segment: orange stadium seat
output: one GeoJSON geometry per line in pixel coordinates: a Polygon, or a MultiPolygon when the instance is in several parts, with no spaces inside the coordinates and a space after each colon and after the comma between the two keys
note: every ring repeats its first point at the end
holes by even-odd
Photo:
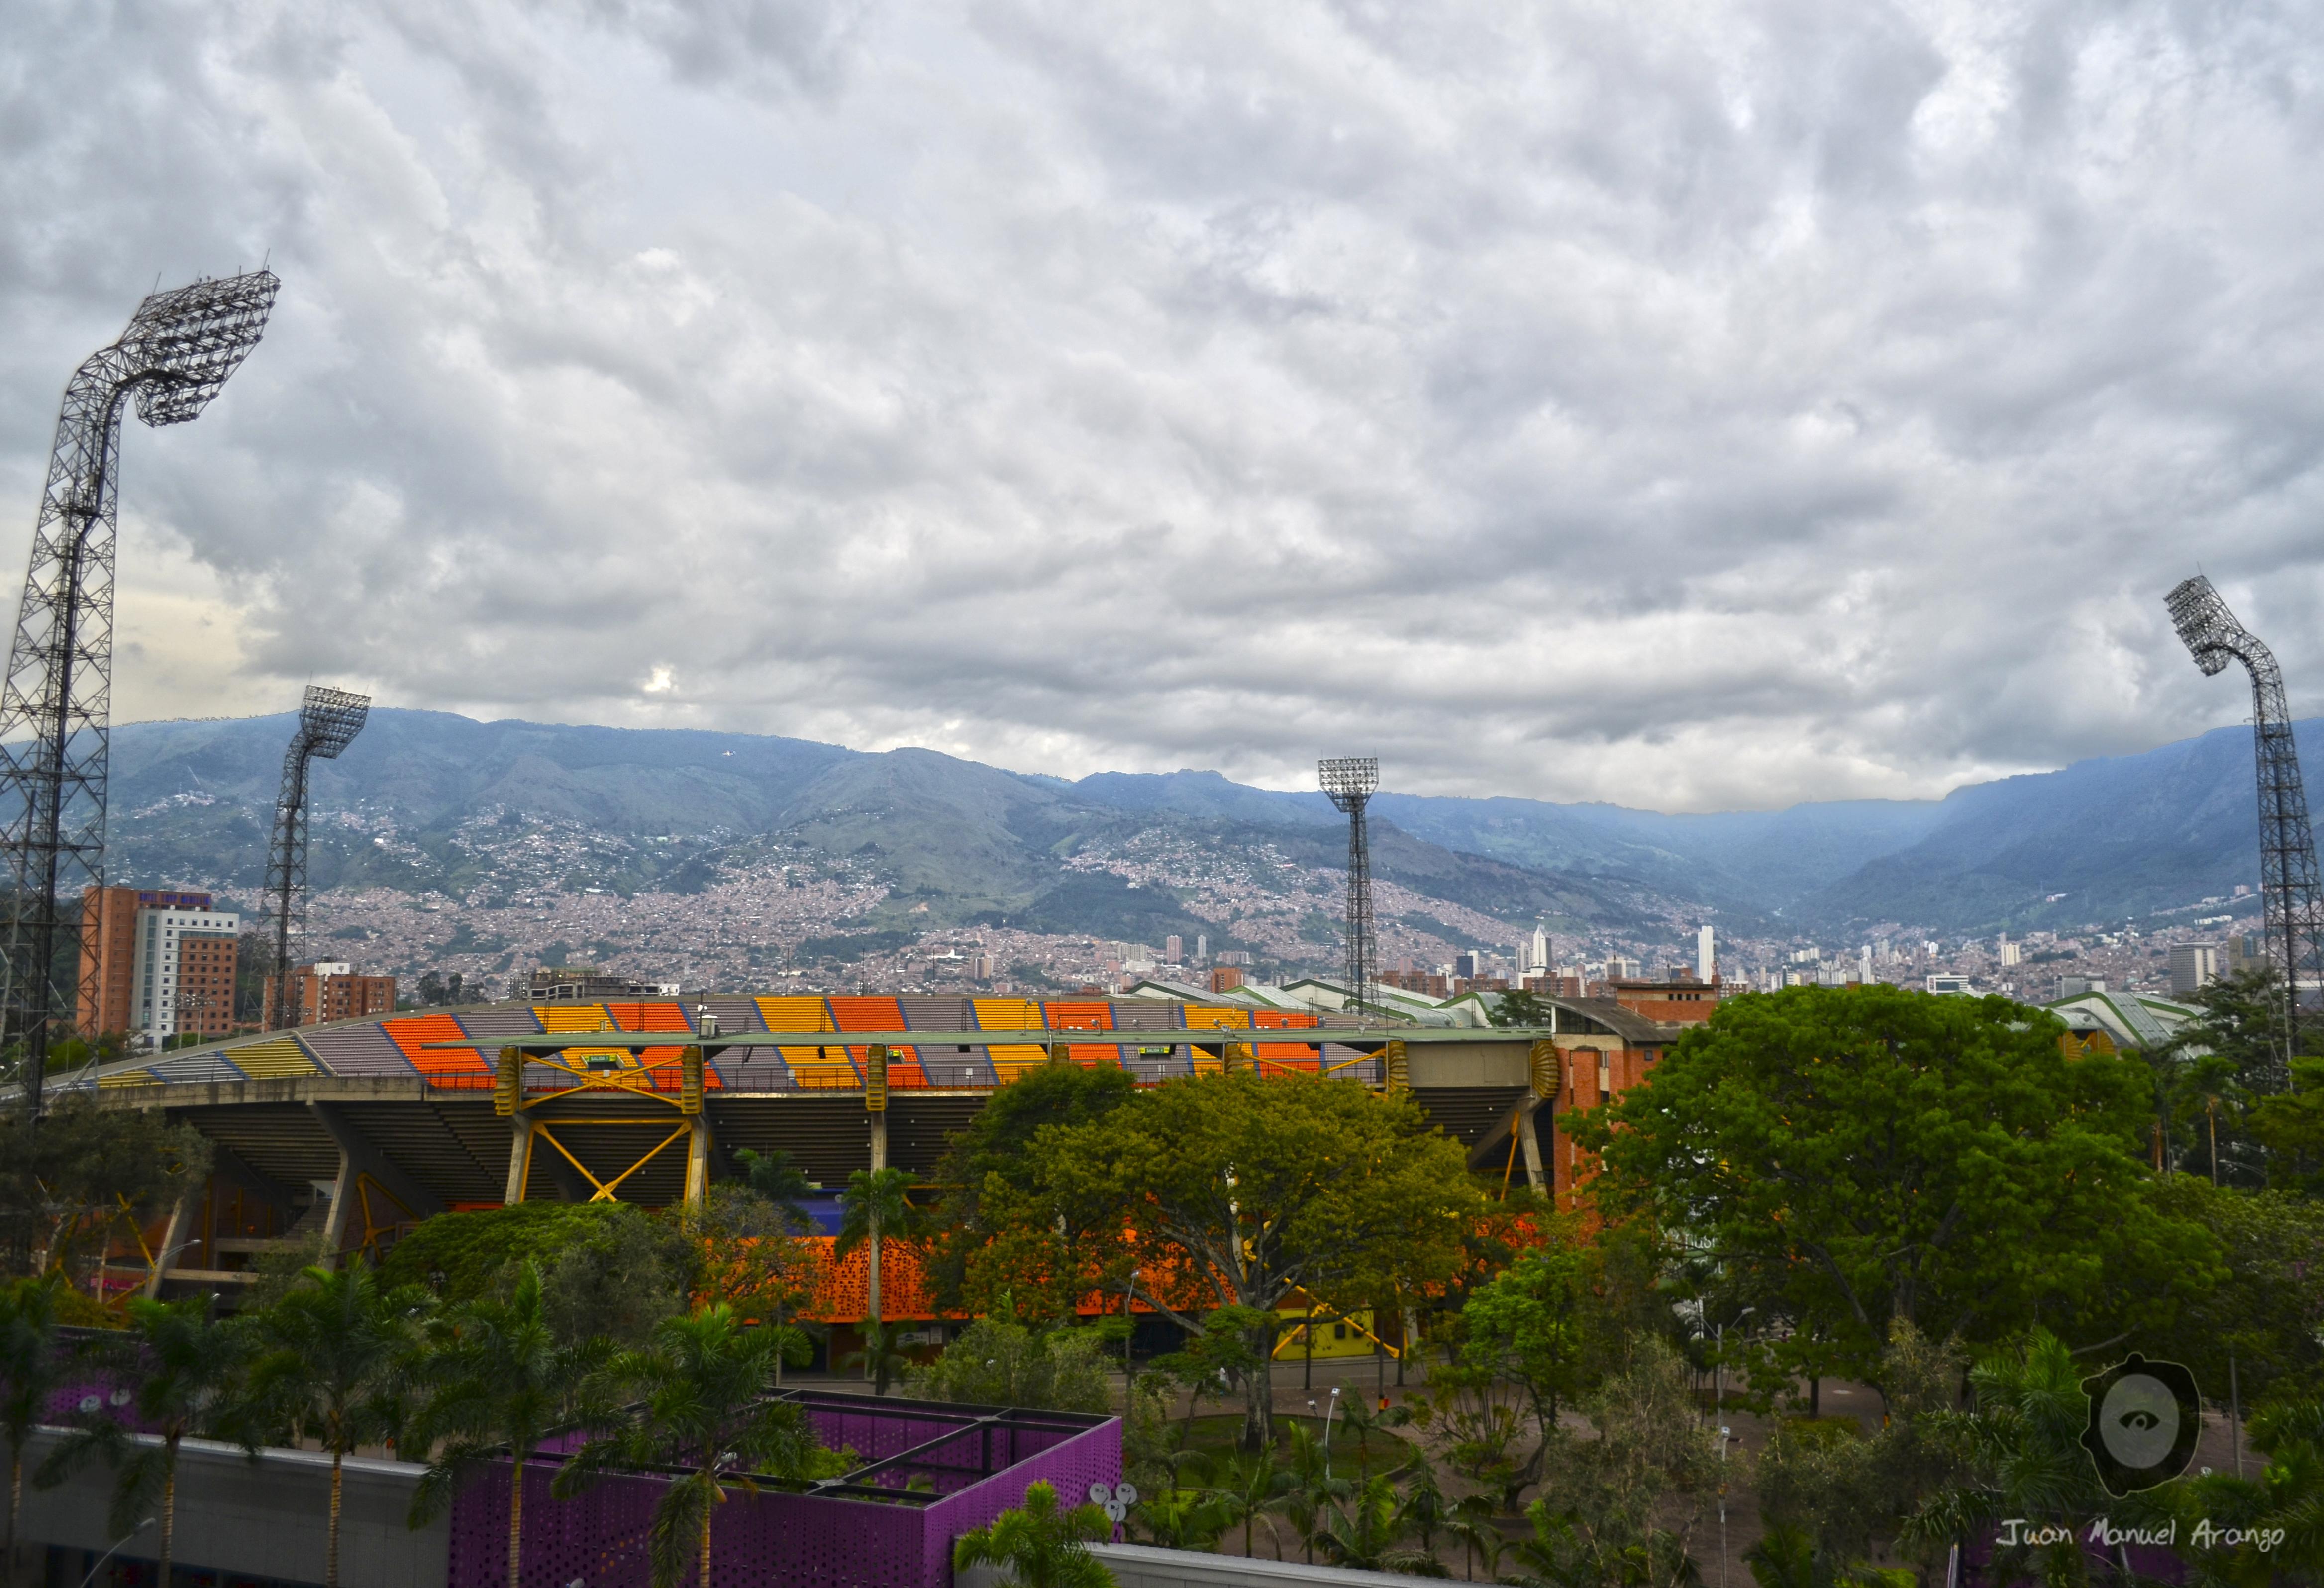
{"type": "MultiPolygon", "coordinates": [[[[1050,1002],[1047,1006],[1048,1029],[1059,1031],[1109,1031],[1114,1027],[1111,1003],[1100,1002],[1050,1002]]],[[[1069,1053],[1073,1061],[1085,1067],[1102,1064],[1118,1064],[1121,1054],[1118,1045],[1077,1043],[1070,1045],[1069,1053]]]]}
{"type": "MultiPolygon", "coordinates": [[[[833,996],[829,1000],[835,1025],[842,1030],[900,1030],[908,1027],[899,1002],[892,997],[833,996]]],[[[892,1087],[925,1087],[927,1084],[917,1048],[891,1048],[888,1084],[892,1087]]],[[[854,1046],[847,1051],[860,1066],[869,1056],[867,1048],[854,1046]]]]}
{"type": "MultiPolygon", "coordinates": [[[[1314,1076],[1321,1070],[1320,1049],[1311,1048],[1304,1043],[1255,1043],[1253,1052],[1262,1073],[1294,1071],[1314,1076]]],[[[1258,1029],[1311,1029],[1319,1023],[1314,1015],[1280,1011],[1261,1011],[1253,1012],[1252,1024],[1258,1029]]]]}
{"type": "Polygon", "coordinates": [[[466,1040],[467,1035],[449,1014],[429,1014],[393,1018],[381,1022],[383,1031],[418,1070],[431,1077],[490,1074],[493,1067],[479,1048],[428,1048],[426,1043],[466,1040]]]}

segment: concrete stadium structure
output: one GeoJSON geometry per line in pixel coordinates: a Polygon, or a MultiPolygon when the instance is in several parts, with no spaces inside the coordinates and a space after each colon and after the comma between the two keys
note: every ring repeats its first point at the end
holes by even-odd
{"type": "Polygon", "coordinates": [[[670,1001],[501,1005],[410,1014],[246,1037],[79,1071],[69,1084],[109,1108],[157,1108],[198,1130],[217,1149],[208,1189],[118,1252],[115,1284],[232,1286],[247,1279],[251,1259],[287,1236],[319,1231],[331,1251],[381,1251],[419,1219],[445,1211],[549,1198],[666,1205],[700,1196],[742,1148],[787,1150],[808,1177],[836,1186],[853,1170],[893,1165],[925,1177],[997,1087],[1042,1064],[1119,1065],[1142,1083],[1246,1065],[1263,1076],[1316,1075],[1410,1092],[1433,1122],[1466,1147],[1479,1169],[1568,1192],[1578,1159],[1555,1119],[1636,1084],[1681,1030],[1600,999],[1547,1000],[1552,1024],[1534,1030],[1359,1026],[1351,1017],[1157,1001],[715,996],[691,1006],[670,1001]]]}

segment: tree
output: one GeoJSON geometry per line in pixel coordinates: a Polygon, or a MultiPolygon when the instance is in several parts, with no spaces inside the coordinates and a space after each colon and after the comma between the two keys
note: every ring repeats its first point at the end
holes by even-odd
{"type": "MultiPolygon", "coordinates": [[[[1457,1359],[1459,1372],[1502,1380],[1522,1391],[1530,1406],[1535,1432],[1534,1451],[1511,1472],[1521,1484],[1536,1480],[1562,1407],[1582,1395],[1625,1342],[1600,1299],[1606,1281],[1601,1252],[1572,1215],[1544,1215],[1545,1244],[1520,1256],[1503,1274],[1471,1292],[1461,1312],[1457,1359]]],[[[1479,1398],[1455,1397],[1456,1406],[1479,1398]]]]}
{"type": "MultiPolygon", "coordinates": [[[[1213,1490],[1222,1501],[1222,1525],[1228,1527],[1240,1525],[1243,1534],[1243,1553],[1246,1557],[1255,1557],[1254,1535],[1255,1524],[1276,1508],[1289,1479],[1271,1450],[1240,1454],[1221,1472],[1213,1490]]],[[[1279,1543],[1276,1553],[1280,1559],[1279,1543]]]]}
{"type": "Polygon", "coordinates": [[[2027,1519],[2018,1543],[1997,1543],[1991,1567],[1996,1581],[2034,1580],[2055,1588],[2082,1584],[2088,1576],[2080,1528],[2110,1504],[2080,1439],[2088,1424],[2089,1401],[2080,1384],[2088,1371],[2056,1335],[2037,1326],[2018,1342],[1987,1353],[1969,1372],[1976,1405],[1966,1412],[1931,1414],[1938,1428],[1954,1441],[1967,1468],[1962,1477],[1932,1493],[1905,1528],[1904,1538],[1930,1557],[1994,1528],[2005,1516],[2027,1519]],[[2035,1546],[2023,1539],[2055,1531],[2057,1540],[2035,1546]]]}
{"type": "Polygon", "coordinates": [[[774,1149],[762,1154],[750,1148],[740,1148],[733,1154],[749,1190],[778,1208],[795,1233],[805,1233],[813,1229],[813,1221],[804,1206],[805,1199],[818,1188],[794,1162],[792,1153],[774,1149]]]}
{"type": "Polygon", "coordinates": [[[102,1340],[84,1359],[136,1385],[131,1403],[159,1445],[139,1445],[110,1407],[78,1417],[71,1430],[41,1467],[35,1483],[50,1488],[94,1457],[103,1456],[116,1471],[109,1528],[115,1537],[126,1536],[150,1510],[159,1519],[158,1581],[168,1582],[173,1556],[176,1480],[183,1439],[217,1431],[226,1422],[250,1359],[248,1333],[214,1317],[212,1298],[206,1297],[167,1303],[139,1297],[128,1302],[129,1329],[116,1338],[102,1340]]]}
{"type": "Polygon", "coordinates": [[[420,1287],[383,1288],[369,1265],[356,1260],[337,1270],[316,1265],[280,1302],[254,1319],[261,1352],[250,1376],[253,1428],[243,1436],[254,1450],[259,1428],[271,1426],[315,1441],[332,1457],[325,1588],[337,1588],[344,1458],[360,1445],[392,1438],[401,1423],[420,1322],[432,1302],[420,1287]]]}
{"type": "MultiPolygon", "coordinates": [[[[867,1322],[875,1332],[882,1322],[881,1286],[881,1245],[883,1238],[908,1236],[915,1230],[914,1212],[906,1197],[910,1177],[899,1168],[854,1171],[841,1198],[843,1223],[833,1250],[835,1260],[844,1260],[858,1245],[867,1248],[868,1282],[867,1322]]],[[[872,1376],[872,1365],[867,1358],[866,1377],[872,1376]]]]}
{"type": "Polygon", "coordinates": [[[1113,1112],[1136,1096],[1135,1077],[1119,1067],[1049,1065],[1033,1068],[992,1093],[985,1106],[953,1140],[934,1177],[944,1189],[928,1255],[927,1272],[932,1293],[944,1306],[991,1310],[994,1298],[973,1297],[966,1288],[972,1260],[997,1233],[983,1205],[988,1182],[1020,1196],[1030,1191],[1035,1175],[1030,1152],[1034,1137],[1045,1127],[1085,1124],[1113,1112]]]}
{"type": "Polygon", "coordinates": [[[1784,1588],[1840,1588],[1871,1581],[1870,1557],[1896,1546],[1907,1525],[1935,1493],[1961,1476],[1953,1439],[1941,1423],[1960,1386],[1963,1359],[1954,1347],[1924,1340],[1909,1324],[1899,1321],[1894,1328],[1877,1383],[1887,1411],[1880,1425],[1868,1433],[1852,1419],[1776,1423],[1758,1460],[1757,1473],[1761,1513],[1770,1528],[1763,1558],[1746,1557],[1764,1584],[1779,1578],[1784,1588]]]}
{"type": "Polygon", "coordinates": [[[1584,1441],[1561,1427],[1539,1497],[1527,1510],[1533,1536],[1515,1542],[1514,1552],[1527,1569],[1517,1581],[1575,1588],[1580,1584],[1623,1584],[1627,1588],[1677,1588],[1697,1575],[1688,1547],[1700,1507],[1696,1498],[1715,1481],[1719,1463],[1716,1437],[1700,1417],[1683,1364],[1666,1343],[1643,1339],[1628,1369],[1609,1378],[1583,1404],[1597,1436],[1584,1441]]]}
{"type": "Polygon", "coordinates": [[[5,1434],[9,1448],[9,1500],[6,1565],[10,1581],[16,1579],[24,1450],[36,1426],[45,1419],[51,1399],[64,1380],[66,1365],[60,1353],[58,1334],[57,1305],[63,1281],[52,1275],[36,1279],[18,1279],[0,1287],[0,1434],[5,1434]]]}
{"type": "Polygon", "coordinates": [[[412,1527],[423,1526],[447,1507],[458,1487],[489,1457],[504,1447],[512,1463],[507,1550],[509,1588],[521,1588],[523,1490],[526,1464],[550,1434],[571,1423],[602,1418],[605,1413],[594,1390],[611,1346],[602,1339],[567,1344],[549,1325],[539,1269],[528,1260],[509,1301],[476,1298],[447,1316],[425,1363],[427,1395],[413,1420],[410,1445],[435,1452],[410,1508],[412,1527]]]}
{"type": "Polygon", "coordinates": [[[1803,987],[1721,1003],[1709,1022],[1685,1032],[1644,1084],[1576,1123],[1576,1139],[1601,1155],[1603,1206],[1644,1212],[1703,1246],[1730,1284],[1761,1296],[1792,1327],[1763,1336],[1768,1372],[1782,1383],[1823,1351],[1831,1371],[1871,1375],[1896,1318],[1939,1336],[1993,1341],[2042,1319],[2091,1341],[2162,1324],[2218,1279],[2219,1251],[2210,1234],[2159,1204],[2144,1159],[2150,1123],[2148,1078],[2139,1061],[2115,1056],[2064,1057],[2056,1020],[2004,999],[1941,998],[1876,984],[1849,989],[1803,987]]]}
{"type": "Polygon", "coordinates": [[[1271,1321],[1268,1316],[1249,1307],[1225,1306],[1204,1315],[1200,1329],[1185,1338],[1179,1351],[1155,1356],[1147,1366],[1148,1376],[1184,1389],[1188,1392],[1187,1426],[1189,1430],[1203,1399],[1217,1399],[1231,1393],[1250,1376],[1264,1373],[1269,1363],[1254,1347],[1253,1341],[1263,1339],[1271,1321]]]}
{"type": "Polygon", "coordinates": [[[988,1562],[1004,1571],[1003,1582],[1022,1588],[1111,1588],[1114,1579],[1107,1568],[1088,1551],[1087,1544],[1109,1537],[1111,1527],[1099,1507],[1089,1504],[1062,1508],[1054,1487],[1044,1481],[1028,1484],[1022,1507],[1003,1511],[990,1526],[963,1533],[955,1542],[953,1565],[956,1573],[988,1562]]]}
{"type": "Polygon", "coordinates": [[[562,1500],[584,1491],[616,1466],[678,1465],[687,1473],[665,1488],[650,1523],[649,1546],[655,1588],[670,1588],[683,1577],[691,1551],[703,1584],[712,1582],[714,1513],[732,1488],[757,1493],[756,1473],[792,1478],[825,1475],[832,1465],[797,1406],[766,1399],[781,1343],[772,1330],[746,1326],[731,1307],[719,1304],[658,1324],[648,1349],[621,1353],[609,1365],[611,1375],[642,1397],[625,1422],[587,1441],[557,1474],[551,1491],[562,1500]]]}
{"type": "Polygon", "coordinates": [[[822,1250],[799,1238],[797,1209],[787,1209],[751,1187],[726,1183],[712,1186],[702,1208],[685,1216],[684,1227],[700,1252],[695,1294],[732,1306],[746,1320],[776,1329],[781,1343],[775,1362],[778,1387],[786,1363],[802,1367],[812,1360],[812,1343],[806,1332],[785,1320],[811,1300],[828,1273],[822,1250]]]}
{"type": "Polygon", "coordinates": [[[128,1218],[142,1223],[207,1181],[212,1149],[191,1126],[171,1124],[160,1110],[103,1108],[82,1091],[57,1098],[34,1129],[19,1111],[8,1116],[0,1141],[0,1252],[14,1273],[61,1273],[69,1283],[84,1279],[128,1218]]]}
{"type": "Polygon", "coordinates": [[[1489,1017],[1493,1026],[1504,1028],[1546,1028],[1551,1024],[1552,1006],[1545,997],[1530,990],[1512,989],[1497,994],[1489,1017]]]}
{"type": "MultiPolygon", "coordinates": [[[[1046,1127],[1035,1135],[1026,1191],[988,1178],[985,1212],[1000,1233],[976,1260],[990,1287],[1080,1293],[1126,1289],[1193,1334],[1200,1325],[1183,1297],[1207,1290],[1216,1305],[1245,1307],[1267,1320],[1250,1343],[1255,1361],[1269,1359],[1277,1309],[1300,1290],[1330,1304],[1441,1282],[1458,1266],[1462,1222],[1480,1202],[1459,1147],[1431,1129],[1408,1097],[1375,1095],[1353,1082],[1219,1074],[1170,1081],[1084,1124],[1046,1127]]],[[[1247,1377],[1243,1447],[1257,1451],[1272,1442],[1272,1418],[1265,1373],[1247,1377]]]]}
{"type": "Polygon", "coordinates": [[[1342,1507],[1336,1508],[1324,1518],[1316,1541],[1328,1564],[1349,1569],[1408,1573],[1434,1565],[1434,1558],[1421,1551],[1398,1547],[1412,1531],[1396,1488],[1387,1473],[1377,1473],[1366,1478],[1342,1507]]]}
{"type": "Polygon", "coordinates": [[[2324,1385],[2324,1202],[2288,1191],[2213,1187],[2206,1177],[2185,1174],[2167,1177],[2156,1191],[2160,1205],[2209,1231],[2225,1253],[2224,1272],[2215,1288],[2191,1299],[2168,1329],[2148,1332],[2135,1342],[2148,1355],[2183,1362],[2205,1386],[2224,1388],[2234,1378],[2246,1405],[2266,1399],[2281,1387],[2300,1391],[2324,1385]]]}
{"type": "Polygon", "coordinates": [[[384,1285],[424,1284],[447,1306],[498,1293],[505,1299],[526,1260],[539,1265],[545,1287],[560,1261],[577,1246],[590,1248],[593,1265],[622,1268],[625,1282],[674,1294],[682,1290],[694,1255],[681,1236],[632,1204],[526,1202],[503,1207],[443,1214],[428,1218],[398,1240],[379,1268],[384,1285]],[[633,1248],[645,1249],[647,1260],[611,1261],[605,1253],[633,1248]]]}
{"type": "Polygon", "coordinates": [[[945,1348],[935,1363],[909,1374],[910,1392],[927,1399],[994,1406],[1040,1408],[1092,1413],[1107,1411],[1113,1398],[1109,1382],[1109,1369],[1097,1332],[1088,1329],[1035,1329],[1018,1323],[1009,1312],[977,1320],[945,1348]]]}
{"type": "Polygon", "coordinates": [[[1320,1436],[1296,1423],[1288,1428],[1289,1457],[1277,1505],[1302,1541],[1307,1564],[1314,1564],[1315,1548],[1325,1528],[1332,1507],[1352,1492],[1351,1482],[1333,1473],[1328,1451],[1320,1436]]]}

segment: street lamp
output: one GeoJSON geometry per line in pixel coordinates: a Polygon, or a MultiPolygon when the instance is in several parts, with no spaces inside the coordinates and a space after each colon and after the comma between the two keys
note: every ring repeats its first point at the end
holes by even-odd
{"type": "Polygon", "coordinates": [[[1124,1309],[1125,1338],[1125,1399],[1124,1427],[1126,1431],[1130,1424],[1134,1401],[1133,1360],[1134,1340],[1134,1318],[1132,1313],[1132,1303],[1139,1269],[1134,1266],[1129,1272],[1125,1287],[1124,1309]]]}
{"type": "Polygon", "coordinates": [[[101,1556],[84,1578],[80,1588],[88,1588],[100,1567],[126,1543],[157,1523],[158,1517],[148,1517],[122,1538],[118,1540],[101,1556]]]}

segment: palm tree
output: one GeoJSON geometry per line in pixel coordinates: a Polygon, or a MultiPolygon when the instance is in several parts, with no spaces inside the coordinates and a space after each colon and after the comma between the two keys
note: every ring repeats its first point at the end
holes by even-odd
{"type": "MultiPolygon", "coordinates": [[[[834,1248],[834,1261],[844,1260],[859,1244],[868,1247],[868,1323],[876,1330],[882,1321],[881,1289],[881,1263],[882,1237],[900,1234],[908,1229],[913,1213],[905,1196],[909,1178],[902,1169],[855,1170],[840,1199],[844,1221],[834,1248]]],[[[866,1377],[872,1376],[868,1361],[866,1377]]]]}
{"type": "Polygon", "coordinates": [[[1115,1579],[1104,1565],[1088,1552],[1087,1544],[1106,1538],[1112,1530],[1102,1510],[1093,1504],[1061,1510],[1054,1487],[1038,1481],[1028,1486],[1022,1508],[1003,1511],[990,1527],[972,1530],[956,1539],[954,1560],[955,1573],[988,1562],[1004,1570],[1003,1583],[1021,1588],[1111,1588],[1115,1579]]]}
{"type": "Polygon", "coordinates": [[[128,1303],[130,1329],[91,1353],[96,1361],[137,1383],[131,1404],[160,1444],[140,1445],[109,1408],[81,1420],[42,1463],[34,1482],[41,1487],[52,1487],[93,1457],[103,1456],[115,1470],[115,1489],[108,1527],[115,1536],[126,1536],[150,1510],[160,1521],[158,1581],[169,1583],[173,1550],[175,1487],[180,1447],[184,1438],[213,1431],[229,1411],[250,1357],[248,1333],[213,1317],[213,1298],[206,1297],[171,1303],[139,1297],[128,1303]]]}
{"type": "MultiPolygon", "coordinates": [[[[1272,1451],[1260,1451],[1238,1459],[1225,1467],[1224,1482],[1215,1486],[1226,1511],[1226,1526],[1242,1525],[1245,1557],[1255,1557],[1254,1528],[1258,1519],[1275,1508],[1289,1477],[1277,1463],[1272,1451]]],[[[1280,1544],[1277,1540],[1277,1557],[1281,1557],[1280,1544]]],[[[1270,1537],[1275,1532],[1269,1523],[1270,1537]]]]}
{"type": "Polygon", "coordinates": [[[256,1448],[260,1428],[271,1425],[315,1440],[332,1456],[326,1588],[337,1588],[344,1457],[360,1445],[392,1438],[402,1418],[404,1390],[429,1295],[415,1286],[383,1291],[369,1265],[356,1259],[341,1269],[310,1265],[283,1297],[254,1319],[262,1351],[250,1377],[251,1427],[243,1435],[246,1447],[256,1448]]]}
{"type": "Polygon", "coordinates": [[[1983,1358],[1969,1372],[1977,1409],[1929,1416],[1941,1436],[1956,1440],[1968,1454],[1973,1477],[1932,1495],[1904,1528],[1904,1541],[1935,1555],[2010,1516],[2061,1524],[2062,1542],[2039,1547],[2022,1544],[1997,1548],[1992,1567],[1997,1578],[2032,1578],[2055,1588],[2085,1583],[2089,1573],[2075,1521],[2106,1510],[2107,1500],[2080,1439],[2088,1420],[2088,1398],[2080,1386],[2083,1371],[2062,1342],[2037,1325],[2021,1346],[2005,1347],[1983,1358]]]}
{"type": "Polygon", "coordinates": [[[1463,1543],[1465,1573],[1469,1580],[1474,1581],[1479,1555],[1482,1555],[1487,1581],[1499,1581],[1500,1559],[1508,1541],[1498,1525],[1495,1510],[1489,1496],[1467,1497],[1454,1504],[1442,1526],[1463,1543]]]}
{"type": "Polygon", "coordinates": [[[1325,1511],[1315,1538],[1332,1565],[1354,1569],[1412,1573],[1416,1565],[1435,1566],[1433,1556],[1396,1546],[1409,1530],[1394,1484],[1386,1473],[1368,1477],[1345,1507],[1333,1507],[1325,1511]]]}
{"type": "Polygon", "coordinates": [[[1331,1506],[1351,1492],[1350,1481],[1333,1475],[1321,1440],[1302,1426],[1290,1426],[1291,1459],[1284,1490],[1277,1503],[1303,1540],[1307,1564],[1314,1564],[1315,1547],[1331,1506]]]}
{"type": "Polygon", "coordinates": [[[21,1279],[0,1287],[0,1429],[9,1445],[10,1481],[6,1557],[8,1580],[16,1579],[24,1447],[48,1411],[48,1402],[64,1379],[57,1334],[57,1299],[62,1282],[55,1274],[35,1279],[21,1279]]]}
{"type": "Polygon", "coordinates": [[[611,1346],[600,1337],[576,1345],[561,1344],[544,1316],[539,1268],[527,1260],[509,1301],[481,1299],[468,1304],[447,1320],[439,1345],[426,1360],[426,1375],[433,1388],[418,1413],[408,1442],[416,1451],[441,1445],[414,1494],[410,1525],[420,1528],[443,1511],[466,1476],[503,1447],[513,1461],[507,1551],[509,1588],[521,1588],[523,1487],[527,1463],[549,1436],[567,1425],[598,1420],[607,1410],[592,1393],[611,1346]]]}
{"type": "Polygon", "coordinates": [[[688,1316],[669,1317],[657,1325],[648,1349],[623,1353],[610,1362],[609,1377],[636,1389],[643,1397],[628,1423],[588,1441],[558,1473],[551,1492],[561,1499],[582,1491],[614,1466],[677,1465],[688,1474],[666,1488],[650,1521],[650,1547],[654,1588],[671,1588],[685,1573],[688,1546],[694,1548],[702,1585],[712,1582],[712,1517],[731,1487],[757,1493],[757,1475],[811,1476],[821,1448],[797,1406],[766,1399],[782,1339],[776,1330],[744,1325],[730,1306],[718,1303],[688,1316]]]}
{"type": "MultiPolygon", "coordinates": [[[[864,1347],[842,1358],[838,1366],[862,1365],[867,1378],[872,1379],[876,1395],[883,1396],[894,1378],[911,1362],[899,1344],[897,1333],[885,1328],[876,1321],[866,1322],[863,1331],[864,1347]]],[[[797,1330],[786,1331],[787,1337],[798,1334],[797,1330]]]]}

